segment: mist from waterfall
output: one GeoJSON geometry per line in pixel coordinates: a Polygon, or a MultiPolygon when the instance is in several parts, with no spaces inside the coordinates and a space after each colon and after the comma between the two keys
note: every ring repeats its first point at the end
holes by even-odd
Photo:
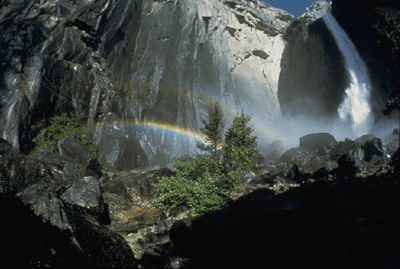
{"type": "Polygon", "coordinates": [[[368,133],[372,130],[373,116],[370,104],[370,82],[367,70],[354,45],[345,32],[330,13],[326,13],[323,17],[325,23],[331,32],[345,60],[346,67],[349,73],[350,81],[350,85],[345,91],[345,96],[343,101],[338,108],[338,114],[341,120],[345,123],[350,123],[353,131],[357,137],[368,133]]]}

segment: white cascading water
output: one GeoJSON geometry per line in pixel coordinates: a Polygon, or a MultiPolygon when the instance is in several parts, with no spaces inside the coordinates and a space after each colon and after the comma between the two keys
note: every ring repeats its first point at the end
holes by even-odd
{"type": "Polygon", "coordinates": [[[352,129],[358,137],[370,132],[372,127],[373,117],[370,104],[370,82],[367,70],[354,45],[345,32],[330,13],[326,13],[323,17],[324,21],[334,37],[338,46],[344,57],[347,69],[350,76],[350,84],[345,93],[345,97],[338,109],[339,116],[343,122],[351,121],[352,129]]]}

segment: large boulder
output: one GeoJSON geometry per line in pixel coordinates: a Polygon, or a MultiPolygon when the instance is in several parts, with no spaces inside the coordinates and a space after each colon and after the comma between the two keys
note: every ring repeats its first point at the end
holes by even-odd
{"type": "MultiPolygon", "coordinates": [[[[78,266],[101,267],[135,268],[136,261],[130,248],[122,237],[106,228],[99,220],[99,216],[104,210],[103,202],[98,180],[86,167],[79,163],[60,155],[47,155],[40,159],[33,158],[23,163],[14,163],[20,167],[15,175],[5,173],[3,168],[0,174],[2,181],[7,180],[9,188],[3,188],[0,197],[0,210],[2,214],[2,220],[0,224],[0,230],[9,235],[3,239],[3,244],[8,247],[4,249],[2,262],[5,266],[40,267],[65,267],[78,266]]],[[[23,159],[16,153],[6,155],[2,152],[0,159],[3,164],[10,164],[16,159],[23,159]]],[[[0,149],[12,146],[1,141],[0,149]]]]}
{"type": "Polygon", "coordinates": [[[330,134],[328,133],[313,133],[301,137],[299,146],[300,148],[304,148],[310,151],[316,150],[320,150],[324,147],[328,147],[327,146],[331,147],[336,145],[337,143],[336,139],[330,134]]]}
{"type": "Polygon", "coordinates": [[[290,148],[278,159],[277,163],[284,163],[289,162],[307,154],[309,152],[303,148],[290,148]]]}
{"type": "Polygon", "coordinates": [[[98,174],[102,173],[101,172],[101,163],[99,159],[95,155],[92,151],[91,151],[79,141],[70,137],[61,139],[58,143],[58,148],[61,155],[71,159],[81,164],[87,168],[98,174]]]}
{"type": "Polygon", "coordinates": [[[346,138],[345,141],[341,141],[332,148],[330,152],[331,158],[333,160],[338,160],[342,155],[347,154],[348,154],[350,150],[354,149],[356,146],[356,145],[355,141],[351,140],[346,138]]]}
{"type": "Polygon", "coordinates": [[[61,196],[62,200],[76,209],[81,212],[85,213],[85,214],[89,212],[95,215],[100,214],[103,209],[103,198],[98,179],[92,176],[88,176],[80,179],[74,183],[68,188],[65,191],[61,196]]]}
{"type": "Polygon", "coordinates": [[[370,139],[362,145],[362,149],[364,150],[365,154],[364,160],[368,162],[370,162],[373,156],[385,156],[384,150],[383,149],[382,142],[380,138],[373,138],[371,139],[370,139]]]}

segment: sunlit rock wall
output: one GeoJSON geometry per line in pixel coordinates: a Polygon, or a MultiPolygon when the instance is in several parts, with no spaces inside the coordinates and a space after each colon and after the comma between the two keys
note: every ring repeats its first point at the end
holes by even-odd
{"type": "Polygon", "coordinates": [[[72,113],[80,122],[89,124],[96,141],[101,145],[100,155],[121,169],[152,164],[161,156],[164,161],[172,155],[192,152],[194,138],[187,142],[180,141],[179,136],[161,135],[158,139],[159,131],[150,130],[138,131],[133,126],[143,123],[163,124],[176,127],[184,133],[188,130],[195,132],[200,128],[200,119],[204,114],[207,101],[211,99],[220,101],[227,116],[226,122],[228,126],[236,112],[242,109],[253,117],[258,134],[262,138],[264,121],[267,117],[279,115],[280,109],[277,93],[281,58],[284,47],[282,35],[288,25],[287,13],[259,1],[191,0],[159,1],[121,0],[77,1],[73,3],[67,0],[49,1],[33,1],[10,0],[2,2],[0,8],[1,57],[0,92],[1,96],[0,117],[0,134],[23,152],[28,153],[34,146],[32,140],[42,128],[49,125],[49,118],[57,114],[72,113]],[[128,160],[125,164],[120,158],[128,160]]]}
{"type": "MultiPolygon", "coordinates": [[[[131,25],[132,21],[118,24],[111,19],[105,28],[105,36],[110,40],[118,40],[118,36],[125,37],[117,42],[105,41],[106,57],[116,88],[125,95],[131,115],[135,121],[160,122],[175,125],[192,130],[199,130],[200,117],[204,115],[206,101],[211,99],[220,101],[228,117],[228,123],[236,113],[242,109],[256,119],[279,115],[280,109],[277,94],[281,57],[284,47],[282,35],[289,22],[280,19],[286,12],[271,7],[259,1],[224,1],[215,0],[191,1],[146,1],[141,4],[140,19],[137,25],[131,25]]],[[[129,12],[117,6],[109,15],[120,19],[129,12]]]]}

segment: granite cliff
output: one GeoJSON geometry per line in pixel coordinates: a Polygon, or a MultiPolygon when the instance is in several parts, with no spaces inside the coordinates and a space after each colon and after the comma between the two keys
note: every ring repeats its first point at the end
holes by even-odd
{"type": "Polygon", "coordinates": [[[24,153],[28,153],[34,145],[31,140],[48,122],[48,118],[56,114],[73,112],[76,118],[92,127],[95,139],[101,146],[101,155],[122,170],[157,162],[168,163],[170,155],[179,155],[181,151],[188,153],[194,150],[185,145],[177,149],[176,134],[168,135],[146,128],[138,132],[135,124],[151,123],[169,125],[196,132],[208,100],[218,100],[222,103],[229,122],[236,113],[243,109],[257,121],[265,120],[266,115],[275,116],[281,114],[278,99],[278,84],[281,58],[284,47],[282,35],[289,23],[286,18],[289,14],[259,1],[150,1],[130,0],[114,1],[110,0],[94,1],[23,1],[11,0],[2,2],[0,18],[1,46],[1,135],[24,153]]]}
{"type": "MultiPolygon", "coordinates": [[[[333,120],[337,117],[337,107],[342,101],[349,80],[341,54],[326,26],[320,17],[331,8],[331,2],[317,1],[296,21],[288,13],[257,0],[157,1],[128,0],[74,1],[27,1],[9,0],[1,2],[0,23],[1,42],[0,111],[0,135],[25,154],[30,152],[34,146],[32,140],[40,130],[49,124],[49,117],[63,113],[72,113],[83,124],[87,125],[96,142],[101,146],[100,155],[120,170],[149,165],[170,163],[170,157],[195,153],[196,138],[186,134],[198,133],[208,100],[219,100],[227,116],[226,129],[236,112],[242,109],[253,117],[254,127],[263,151],[267,151],[272,139],[283,139],[290,127],[295,138],[308,133],[300,128],[298,119],[286,126],[285,117],[333,120]]],[[[341,14],[357,9],[355,5],[345,5],[340,1],[332,1],[332,12],[352,38],[372,75],[372,96],[374,113],[378,115],[395,88],[396,66],[387,54],[382,54],[370,28],[376,4],[363,5],[372,17],[364,23],[349,24],[341,14]]],[[[322,131],[314,129],[307,132],[322,131]]]]}

